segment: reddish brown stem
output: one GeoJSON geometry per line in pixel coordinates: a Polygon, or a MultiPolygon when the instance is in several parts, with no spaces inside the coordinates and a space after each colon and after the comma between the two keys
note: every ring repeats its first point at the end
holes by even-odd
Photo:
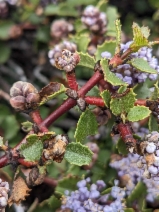
{"type": "Polygon", "coordinates": [[[43,182],[53,187],[56,187],[58,183],[58,181],[54,179],[49,177],[45,177],[43,182]]]}
{"type": "MultiPolygon", "coordinates": [[[[70,98],[68,98],[64,103],[51,114],[40,124],[40,126],[44,126],[48,127],[57,119],[66,112],[76,105],[76,101],[70,98]]],[[[80,97],[84,97],[87,92],[96,85],[99,81],[100,80],[101,80],[103,76],[104,75],[99,72],[95,72],[95,73],[90,79],[78,92],[78,96],[80,97]]]]}
{"type": "Polygon", "coordinates": [[[101,79],[98,84],[99,88],[101,92],[105,90],[108,90],[112,93],[114,93],[114,91],[110,83],[109,83],[103,79],[101,79]]]}
{"type": "Polygon", "coordinates": [[[31,112],[29,113],[31,114],[29,114],[32,119],[34,123],[36,123],[38,127],[41,132],[48,132],[48,129],[44,126],[40,126],[40,125],[42,122],[43,121],[40,114],[39,110],[35,110],[31,112]]]}
{"type": "MultiPolygon", "coordinates": [[[[76,105],[76,100],[74,100],[70,98],[68,98],[63,104],[52,113],[44,120],[38,126],[41,128],[39,129],[43,129],[43,127],[48,127],[57,119],[66,112],[76,105]]],[[[78,95],[81,97],[84,97],[87,92],[92,88],[103,78],[103,74],[97,71],[83,87],[78,91],[78,95]]],[[[9,163],[10,163],[10,161],[6,154],[0,158],[0,167],[3,167],[9,163]]],[[[26,142],[26,136],[21,142],[14,147],[12,151],[14,151],[18,150],[21,145],[21,144],[26,142]]]]}
{"type": "Polygon", "coordinates": [[[33,167],[37,165],[37,162],[26,161],[25,159],[21,158],[19,158],[18,161],[20,164],[28,168],[33,167]]]}
{"type": "Polygon", "coordinates": [[[7,165],[9,161],[9,159],[7,155],[4,155],[0,157],[0,168],[1,168],[7,165]]]}
{"type": "Polygon", "coordinates": [[[90,79],[78,92],[78,96],[84,98],[85,94],[89,91],[103,78],[103,74],[97,71],[97,72],[94,73],[94,74],[90,79]]]}
{"type": "Polygon", "coordinates": [[[103,99],[99,97],[95,97],[87,96],[85,98],[86,103],[93,105],[100,106],[100,107],[104,107],[105,105],[103,99]]]}
{"type": "Polygon", "coordinates": [[[144,99],[137,99],[135,102],[135,106],[139,105],[142,106],[146,106],[146,101],[148,100],[144,99]]]}
{"type": "Polygon", "coordinates": [[[118,131],[122,139],[125,143],[129,151],[132,151],[132,147],[133,147],[133,151],[136,149],[134,149],[136,146],[136,141],[133,137],[133,133],[131,127],[129,123],[123,124],[125,123],[119,123],[117,126],[118,131]]]}
{"type": "Polygon", "coordinates": [[[44,120],[40,125],[40,127],[46,126],[47,127],[48,127],[57,119],[66,112],[76,105],[76,100],[74,100],[70,98],[69,98],[65,101],[64,102],[60,107],[59,107],[44,120]]]}
{"type": "Polygon", "coordinates": [[[133,51],[129,48],[122,54],[121,59],[123,60],[127,58],[132,52],[133,51]]]}
{"type": "Polygon", "coordinates": [[[78,89],[78,85],[76,79],[75,72],[70,72],[72,73],[66,73],[67,80],[69,88],[70,88],[77,91],[78,89]]]}

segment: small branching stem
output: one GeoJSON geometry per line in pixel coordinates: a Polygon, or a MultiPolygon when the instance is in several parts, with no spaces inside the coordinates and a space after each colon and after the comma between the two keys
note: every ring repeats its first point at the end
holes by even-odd
{"type": "Polygon", "coordinates": [[[29,113],[31,114],[29,114],[32,119],[34,123],[36,123],[38,127],[41,132],[48,132],[48,129],[44,126],[40,126],[40,125],[43,121],[40,114],[39,110],[35,110],[31,112],[29,113]]]}
{"type": "Polygon", "coordinates": [[[133,132],[129,123],[124,123],[126,124],[122,123],[119,123],[117,126],[117,128],[122,139],[124,141],[126,145],[130,143],[133,143],[135,147],[136,141],[133,137],[133,132]]]}
{"type": "Polygon", "coordinates": [[[101,106],[99,107],[104,107],[105,105],[103,99],[99,97],[95,97],[87,96],[85,98],[86,103],[92,105],[101,106]]]}
{"type": "Polygon", "coordinates": [[[146,101],[148,100],[144,99],[137,99],[135,102],[135,106],[139,105],[142,106],[146,106],[146,101]]]}
{"type": "Polygon", "coordinates": [[[37,165],[37,162],[26,161],[24,158],[19,158],[18,161],[18,163],[28,168],[29,168],[33,167],[37,165]]]}
{"type": "MultiPolygon", "coordinates": [[[[42,132],[42,130],[47,130],[46,129],[46,127],[48,127],[56,120],[62,115],[76,105],[76,100],[69,98],[66,101],[52,113],[44,120],[41,122],[39,116],[34,114],[35,117],[33,117],[34,121],[35,119],[37,123],[38,122],[38,126],[42,132]],[[40,121],[41,123],[39,124],[40,121]]],[[[103,74],[98,71],[94,73],[94,74],[88,81],[78,92],[78,94],[79,96],[84,98],[86,93],[92,88],[103,78],[103,74]]],[[[9,164],[10,162],[10,160],[7,154],[1,157],[0,158],[0,167],[3,167],[9,164]]],[[[16,145],[11,151],[13,152],[17,150],[18,150],[21,145],[21,144],[26,143],[26,136],[21,142],[16,145]]],[[[45,132],[47,131],[43,131],[45,132]]]]}
{"type": "Polygon", "coordinates": [[[67,80],[69,88],[73,90],[76,90],[77,92],[78,88],[78,84],[76,80],[76,76],[74,71],[70,73],[66,73],[67,80]]]}

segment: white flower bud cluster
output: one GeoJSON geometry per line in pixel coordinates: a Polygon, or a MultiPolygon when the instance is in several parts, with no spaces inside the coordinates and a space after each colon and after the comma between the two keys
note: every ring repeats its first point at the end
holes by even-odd
{"type": "Polygon", "coordinates": [[[52,25],[51,23],[51,36],[55,38],[59,38],[58,39],[60,38],[67,37],[67,36],[69,33],[70,32],[73,30],[73,25],[69,23],[65,20],[63,19],[58,20],[53,21],[52,25]]]}
{"type": "Polygon", "coordinates": [[[5,207],[7,206],[8,198],[9,186],[8,182],[2,181],[1,177],[0,179],[0,211],[4,211],[3,212],[5,211],[5,207]]]}
{"type": "Polygon", "coordinates": [[[76,44],[73,43],[68,41],[63,41],[62,43],[55,45],[53,49],[52,49],[48,52],[48,56],[50,60],[51,65],[55,66],[55,62],[56,58],[59,58],[57,57],[61,56],[62,50],[65,49],[69,50],[72,54],[73,53],[77,50],[77,48],[76,44]]]}
{"type": "Polygon", "coordinates": [[[100,12],[98,8],[97,8],[92,5],[90,5],[86,7],[83,13],[81,20],[91,31],[96,33],[103,34],[106,32],[107,18],[105,13],[104,12],[100,12]]]}
{"type": "Polygon", "coordinates": [[[62,52],[61,56],[57,57],[59,58],[56,58],[55,64],[56,62],[56,67],[62,70],[66,71],[66,73],[68,73],[74,71],[74,70],[76,66],[79,63],[80,59],[80,55],[79,57],[78,53],[74,52],[76,53],[70,53],[72,52],[66,49],[62,50],[62,52]]]}

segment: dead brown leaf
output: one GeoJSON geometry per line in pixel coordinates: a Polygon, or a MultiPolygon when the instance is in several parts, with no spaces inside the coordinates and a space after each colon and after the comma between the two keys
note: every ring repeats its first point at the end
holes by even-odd
{"type": "Polygon", "coordinates": [[[20,204],[20,203],[23,199],[24,201],[25,199],[29,194],[29,193],[31,190],[31,188],[30,190],[22,177],[19,177],[14,181],[11,195],[8,201],[9,206],[11,206],[13,203],[20,204]]]}

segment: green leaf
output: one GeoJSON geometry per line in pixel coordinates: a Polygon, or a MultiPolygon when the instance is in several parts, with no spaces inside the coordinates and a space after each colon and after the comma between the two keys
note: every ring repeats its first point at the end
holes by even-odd
{"type": "Polygon", "coordinates": [[[145,184],[142,182],[138,182],[137,184],[130,195],[128,196],[127,201],[127,205],[130,206],[132,205],[132,202],[136,200],[137,201],[138,201],[142,200],[142,202],[145,198],[147,191],[145,184]]]}
{"type": "Polygon", "coordinates": [[[158,9],[159,7],[159,1],[154,0],[150,0],[148,1],[150,5],[154,8],[158,9]]]}
{"type": "Polygon", "coordinates": [[[132,30],[133,28],[133,42],[130,46],[130,47],[132,51],[133,52],[134,52],[138,51],[141,47],[148,46],[149,46],[148,38],[149,36],[149,31],[148,27],[139,27],[137,23],[133,23],[132,30]]]}
{"type": "Polygon", "coordinates": [[[74,41],[77,45],[78,52],[79,51],[84,53],[88,51],[87,50],[88,44],[89,44],[91,39],[90,38],[89,34],[81,34],[76,36],[75,35],[74,41]]]}
{"type": "Polygon", "coordinates": [[[111,98],[110,92],[108,90],[104,90],[104,91],[100,93],[100,95],[104,101],[105,104],[108,108],[110,106],[110,102],[111,98]]]}
{"type": "Polygon", "coordinates": [[[67,146],[67,148],[65,154],[65,156],[64,156],[67,161],[71,164],[77,165],[80,166],[85,165],[89,165],[90,161],[91,163],[93,153],[91,151],[87,146],[80,144],[82,143],[73,142],[71,143],[67,146]]]}
{"type": "Polygon", "coordinates": [[[56,209],[60,208],[61,204],[61,201],[58,199],[53,195],[47,200],[47,202],[50,208],[54,211],[56,211],[56,209]]]}
{"type": "Polygon", "coordinates": [[[154,84],[154,90],[151,95],[150,98],[152,100],[157,100],[159,98],[159,94],[158,81],[154,84]]]}
{"type": "Polygon", "coordinates": [[[63,16],[67,16],[65,17],[69,16],[76,17],[78,16],[78,11],[76,10],[75,9],[72,5],[68,4],[66,3],[68,2],[63,2],[65,3],[60,3],[57,5],[51,4],[53,5],[49,5],[45,8],[44,15],[48,16],[52,15],[63,16]]]}
{"type": "Polygon", "coordinates": [[[51,131],[43,133],[38,133],[38,136],[43,143],[45,140],[48,140],[54,137],[52,136],[55,136],[55,132],[51,131]]]}
{"type": "Polygon", "coordinates": [[[134,107],[135,97],[136,94],[134,93],[132,89],[130,89],[130,91],[124,96],[117,98],[112,98],[110,104],[110,108],[113,114],[116,115],[120,115],[122,113],[127,113],[131,110],[130,109],[134,107]]]}
{"type": "Polygon", "coordinates": [[[22,128],[25,132],[29,132],[32,128],[33,127],[33,123],[28,121],[21,123],[22,127],[22,128]]]}
{"type": "Polygon", "coordinates": [[[136,69],[141,71],[144,72],[152,74],[157,74],[157,71],[150,66],[148,62],[141,58],[135,58],[130,61],[130,62],[132,66],[136,68],[136,69]]]}
{"type": "Polygon", "coordinates": [[[128,120],[133,122],[136,121],[142,120],[147,117],[150,116],[151,112],[148,107],[142,106],[133,106],[135,107],[131,108],[127,116],[127,118],[128,120]]]}
{"type": "Polygon", "coordinates": [[[101,59],[100,63],[104,74],[104,79],[110,83],[115,86],[122,85],[128,85],[120,79],[113,73],[109,70],[108,61],[105,59],[101,59]]]}
{"type": "Polygon", "coordinates": [[[54,98],[60,94],[65,92],[66,90],[65,86],[62,84],[56,82],[52,82],[50,83],[46,86],[42,88],[42,89],[39,93],[40,97],[40,101],[39,105],[41,105],[48,101],[49,101],[49,100],[54,98]]]}
{"type": "Polygon", "coordinates": [[[134,212],[136,211],[132,208],[126,208],[125,207],[124,212],[134,212]]]}
{"type": "Polygon", "coordinates": [[[148,123],[149,129],[151,132],[154,131],[158,131],[159,129],[158,123],[157,122],[157,118],[153,116],[155,115],[151,114],[149,118],[149,122],[148,123]]]}
{"type": "Polygon", "coordinates": [[[120,52],[121,37],[121,24],[119,19],[118,18],[115,22],[116,30],[116,53],[115,51],[116,54],[120,52]]]}
{"type": "Polygon", "coordinates": [[[94,57],[91,56],[87,53],[78,52],[78,53],[80,57],[80,63],[79,61],[78,66],[83,66],[89,68],[94,69],[95,64],[95,60],[94,57]]]}
{"type": "Polygon", "coordinates": [[[95,115],[88,109],[86,109],[85,112],[82,113],[78,121],[77,126],[75,133],[75,137],[77,142],[81,142],[89,135],[93,135],[97,133],[97,130],[98,126],[97,121],[95,115]]]}
{"type": "Polygon", "coordinates": [[[149,87],[148,88],[148,84],[147,80],[148,82],[148,78],[144,83],[139,83],[135,86],[134,86],[133,90],[135,91],[133,92],[137,94],[136,98],[139,99],[145,99],[150,97],[150,92],[151,94],[149,87]]]}
{"type": "Polygon", "coordinates": [[[127,90],[127,86],[120,86],[117,92],[117,93],[121,94],[127,90]]]}
{"type": "Polygon", "coordinates": [[[66,193],[64,193],[66,190],[73,191],[77,190],[77,185],[76,187],[78,180],[79,182],[79,177],[75,176],[67,176],[69,177],[64,177],[64,178],[58,181],[58,185],[56,187],[56,192],[60,193],[64,195],[66,193]]]}
{"type": "Polygon", "coordinates": [[[20,148],[20,152],[24,157],[27,161],[35,161],[39,160],[42,154],[43,148],[43,144],[40,140],[38,136],[35,134],[31,134],[26,137],[27,142],[26,144],[22,144],[20,148]]]}
{"type": "Polygon", "coordinates": [[[123,155],[128,155],[129,151],[126,149],[126,145],[124,141],[120,138],[117,143],[116,148],[117,148],[119,153],[123,155]]]}
{"type": "Polygon", "coordinates": [[[112,188],[110,188],[112,187],[108,188],[103,191],[102,191],[101,195],[109,194],[111,192],[112,188]]]}
{"type": "Polygon", "coordinates": [[[10,48],[7,44],[7,42],[6,44],[3,40],[3,42],[0,42],[0,64],[7,62],[7,61],[9,58],[11,53],[11,49],[10,48]]]}
{"type": "Polygon", "coordinates": [[[9,140],[13,138],[13,137],[17,135],[17,131],[18,132],[20,127],[14,115],[9,115],[6,117],[5,118],[3,122],[2,128],[4,129],[5,133],[5,139],[9,140]]]}
{"type": "Polygon", "coordinates": [[[77,1],[71,0],[67,0],[67,4],[71,4],[69,5],[74,6],[86,5],[95,4],[96,2],[96,0],[86,0],[88,1],[84,0],[77,1]]]}
{"type": "Polygon", "coordinates": [[[107,40],[101,45],[97,45],[97,49],[95,55],[96,61],[100,60],[101,58],[101,53],[105,51],[110,52],[112,56],[113,56],[115,52],[116,42],[114,41],[110,41],[112,40],[108,41],[107,40]]]}
{"type": "Polygon", "coordinates": [[[107,17],[108,21],[107,28],[107,35],[110,36],[114,36],[115,38],[116,34],[116,30],[115,23],[116,20],[119,16],[117,10],[117,8],[113,6],[108,6],[106,10],[107,17]]]}
{"type": "Polygon", "coordinates": [[[50,38],[50,27],[46,26],[41,26],[43,27],[38,28],[36,35],[37,42],[38,41],[45,43],[48,43],[50,38]]]}
{"type": "Polygon", "coordinates": [[[105,12],[106,11],[107,3],[108,5],[108,0],[102,0],[98,1],[98,2],[96,6],[101,12],[105,12]]]}
{"type": "Polygon", "coordinates": [[[4,21],[0,22],[0,38],[1,40],[5,40],[9,39],[10,35],[10,31],[11,29],[14,25],[14,23],[10,21],[4,21]]]}

